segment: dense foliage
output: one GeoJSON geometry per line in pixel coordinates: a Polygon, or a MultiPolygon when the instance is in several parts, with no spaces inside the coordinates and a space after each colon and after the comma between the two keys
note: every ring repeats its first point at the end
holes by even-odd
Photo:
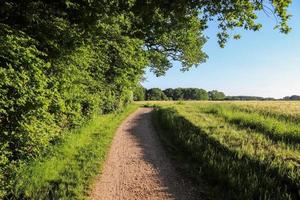
{"type": "Polygon", "coordinates": [[[147,89],[146,95],[146,99],[151,101],[152,99],[152,101],[155,100],[153,101],[158,100],[168,100],[168,98],[161,89],[157,88],[152,88],[148,90],[147,89]]]}
{"type": "Polygon", "coordinates": [[[146,98],[146,94],[147,90],[141,85],[139,84],[134,88],[133,93],[133,100],[136,101],[144,101],[146,98]]]}
{"type": "Polygon", "coordinates": [[[290,104],[285,102],[255,102],[225,103],[202,102],[201,103],[161,104],[159,109],[155,113],[155,122],[164,130],[160,132],[165,141],[169,144],[177,158],[181,158],[181,162],[185,162],[187,172],[192,174],[194,178],[200,181],[204,179],[213,187],[220,191],[219,194],[223,195],[221,199],[300,199],[299,146],[300,137],[299,114],[300,108],[299,103],[290,104]],[[270,111],[271,107],[278,107],[270,111]]]}
{"type": "Polygon", "coordinates": [[[203,89],[195,88],[179,88],[171,89],[173,88],[169,88],[165,90],[164,91],[164,92],[169,99],[172,100],[207,100],[209,99],[208,94],[208,92],[203,89]]]}
{"type": "Polygon", "coordinates": [[[220,30],[218,34],[220,45],[224,46],[229,35],[227,31],[236,27],[251,30],[257,30],[262,26],[255,22],[257,11],[263,11],[270,4],[277,19],[280,31],[285,33],[289,31],[287,24],[289,16],[286,10],[291,0],[264,0],[258,1],[246,0],[238,1],[234,0],[224,1],[188,1],[184,0],[166,1],[148,0],[150,1],[134,0],[121,1],[85,0],[80,1],[66,0],[28,0],[24,1],[2,0],[0,7],[0,150],[0,198],[4,197],[11,186],[11,172],[23,162],[26,162],[40,154],[52,144],[58,143],[63,134],[63,130],[79,126],[95,113],[107,113],[121,108],[132,100],[133,96],[132,92],[142,77],[145,67],[149,66],[156,75],[163,75],[171,66],[171,60],[181,61],[183,71],[206,61],[207,56],[202,49],[207,38],[203,34],[209,20],[215,20],[220,30]]]}
{"type": "Polygon", "coordinates": [[[159,88],[152,88],[148,89],[148,90],[142,87],[139,87],[138,89],[134,91],[134,96],[136,101],[149,100],[147,101],[174,100],[221,100],[225,98],[225,96],[223,92],[219,92],[215,90],[214,89],[214,93],[222,94],[222,96],[209,96],[210,92],[205,91],[207,90],[196,88],[170,88],[163,90],[159,88]]]}
{"type": "MultiPolygon", "coordinates": [[[[2,189],[10,186],[9,181],[11,172],[19,162],[33,158],[46,149],[52,143],[59,139],[63,129],[76,127],[81,124],[94,113],[106,113],[117,109],[130,102],[132,97],[131,87],[139,81],[146,63],[138,40],[120,37],[118,42],[103,39],[90,44],[87,42],[78,46],[67,53],[55,58],[37,49],[40,42],[31,38],[24,33],[7,26],[2,25],[0,40],[1,63],[0,74],[1,79],[0,88],[0,99],[1,149],[1,169],[4,173],[4,177],[2,189]],[[123,45],[132,50],[122,49],[123,45]]],[[[109,31],[118,31],[110,27],[109,31]]]]}
{"type": "Polygon", "coordinates": [[[87,199],[88,194],[87,191],[89,190],[94,177],[99,174],[99,169],[101,169],[108,154],[108,151],[116,130],[122,121],[138,107],[137,105],[130,105],[121,112],[95,116],[86,124],[78,129],[70,131],[70,134],[63,139],[59,145],[54,146],[51,152],[42,156],[28,164],[22,166],[14,172],[14,179],[13,183],[15,187],[11,195],[11,199],[34,200],[49,199],[58,200],[56,199],[65,200],[87,199]]]}
{"type": "Polygon", "coordinates": [[[213,91],[209,91],[208,94],[210,100],[221,100],[225,99],[225,94],[222,92],[220,92],[216,90],[211,90],[213,91]]]}

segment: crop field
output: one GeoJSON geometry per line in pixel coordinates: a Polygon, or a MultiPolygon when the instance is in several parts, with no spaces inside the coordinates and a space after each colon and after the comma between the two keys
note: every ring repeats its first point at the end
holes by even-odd
{"type": "Polygon", "coordinates": [[[181,154],[181,156],[187,164],[186,170],[197,180],[206,180],[212,187],[222,191],[227,199],[300,199],[300,102],[295,102],[281,101],[259,102],[253,101],[249,102],[152,102],[157,108],[154,113],[153,118],[155,125],[161,129],[160,134],[163,141],[167,141],[169,147],[177,154],[181,154]]]}

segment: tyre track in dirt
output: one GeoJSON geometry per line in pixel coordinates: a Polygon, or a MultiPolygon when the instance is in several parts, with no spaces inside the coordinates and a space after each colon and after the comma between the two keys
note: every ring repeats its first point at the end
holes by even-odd
{"type": "Polygon", "coordinates": [[[173,199],[184,200],[203,199],[200,192],[192,185],[190,181],[181,176],[176,170],[169,158],[167,156],[151,123],[151,108],[140,108],[128,117],[121,125],[118,129],[115,136],[101,175],[97,178],[90,196],[91,200],[166,200],[173,199]]]}

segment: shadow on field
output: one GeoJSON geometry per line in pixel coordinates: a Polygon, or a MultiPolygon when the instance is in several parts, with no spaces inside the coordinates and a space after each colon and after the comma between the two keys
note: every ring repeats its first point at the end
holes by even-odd
{"type": "Polygon", "coordinates": [[[217,140],[210,136],[210,132],[202,129],[194,124],[171,108],[163,108],[155,111],[155,125],[158,125],[166,139],[173,145],[175,154],[178,152],[184,156],[183,161],[189,163],[187,172],[197,179],[202,178],[211,186],[217,188],[221,191],[220,195],[224,194],[223,199],[282,199],[285,195],[289,195],[293,199],[300,199],[298,191],[297,181],[284,172],[279,167],[275,166],[270,167],[267,162],[256,159],[245,154],[242,155],[237,151],[224,145],[217,140]]]}

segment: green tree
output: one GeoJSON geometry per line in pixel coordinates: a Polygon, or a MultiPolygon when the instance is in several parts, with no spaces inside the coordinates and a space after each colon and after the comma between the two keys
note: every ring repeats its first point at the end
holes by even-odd
{"type": "Polygon", "coordinates": [[[167,96],[169,100],[174,100],[174,89],[170,88],[166,88],[168,89],[163,90],[163,93],[167,96]]]}
{"type": "MultiPolygon", "coordinates": [[[[34,0],[22,1],[3,0],[0,10],[0,23],[5,23],[16,29],[22,30],[31,37],[39,41],[38,49],[47,53],[49,57],[56,58],[70,51],[94,37],[109,37],[111,41],[118,41],[115,32],[110,35],[103,35],[103,30],[108,31],[108,27],[120,29],[121,35],[140,40],[153,72],[161,76],[172,66],[169,59],[181,61],[182,65],[182,70],[186,70],[203,62],[208,58],[202,49],[206,40],[203,32],[207,27],[208,22],[213,20],[218,24],[219,30],[218,35],[220,46],[223,47],[230,36],[228,30],[239,28],[256,31],[260,29],[262,25],[256,22],[259,11],[271,10],[278,22],[276,26],[282,32],[287,33],[290,29],[287,24],[289,16],[287,9],[292,0],[227,0],[217,1],[213,0],[193,1],[185,0],[163,1],[150,0],[146,1],[138,0],[124,1],[114,0],[110,1],[94,0],[72,1],[68,0],[56,1],[34,0]]],[[[235,34],[233,38],[240,38],[235,34]]]]}
{"type": "Polygon", "coordinates": [[[184,98],[184,92],[182,88],[175,88],[174,91],[173,96],[173,100],[183,100],[184,98]]]}
{"type": "Polygon", "coordinates": [[[202,89],[196,89],[195,94],[195,98],[193,99],[198,100],[208,100],[209,99],[208,92],[206,90],[202,89]]]}
{"type": "Polygon", "coordinates": [[[139,84],[139,85],[136,86],[133,92],[133,100],[136,101],[144,101],[146,97],[146,90],[143,86],[139,84]]]}
{"type": "MultiPolygon", "coordinates": [[[[184,0],[164,1],[136,1],[130,10],[134,13],[134,16],[138,16],[135,26],[138,31],[133,34],[144,41],[150,60],[150,66],[156,75],[162,75],[172,66],[168,58],[182,62],[182,70],[184,71],[207,60],[207,56],[202,49],[206,41],[203,31],[208,27],[208,21],[214,21],[218,24],[219,30],[217,34],[220,46],[223,47],[230,36],[228,30],[239,28],[256,31],[260,29],[262,25],[256,22],[259,11],[271,10],[278,22],[276,28],[279,28],[281,32],[287,33],[290,29],[286,23],[291,16],[287,13],[287,8],[292,0],[243,0],[239,1],[233,0],[226,0],[218,1],[214,0],[194,1],[184,0]]],[[[234,38],[239,38],[239,35],[233,35],[234,38]]]]}
{"type": "Polygon", "coordinates": [[[147,91],[147,100],[168,100],[168,97],[164,94],[162,90],[158,88],[152,88],[148,90],[147,91]]]}
{"type": "Polygon", "coordinates": [[[223,92],[220,92],[216,90],[213,90],[208,92],[209,100],[221,100],[225,99],[226,96],[225,95],[223,92]]]}
{"type": "Polygon", "coordinates": [[[171,89],[173,88],[168,88],[163,91],[168,98],[174,100],[181,100],[179,99],[186,100],[208,100],[208,93],[204,89],[194,88],[179,88],[171,89]]]}

